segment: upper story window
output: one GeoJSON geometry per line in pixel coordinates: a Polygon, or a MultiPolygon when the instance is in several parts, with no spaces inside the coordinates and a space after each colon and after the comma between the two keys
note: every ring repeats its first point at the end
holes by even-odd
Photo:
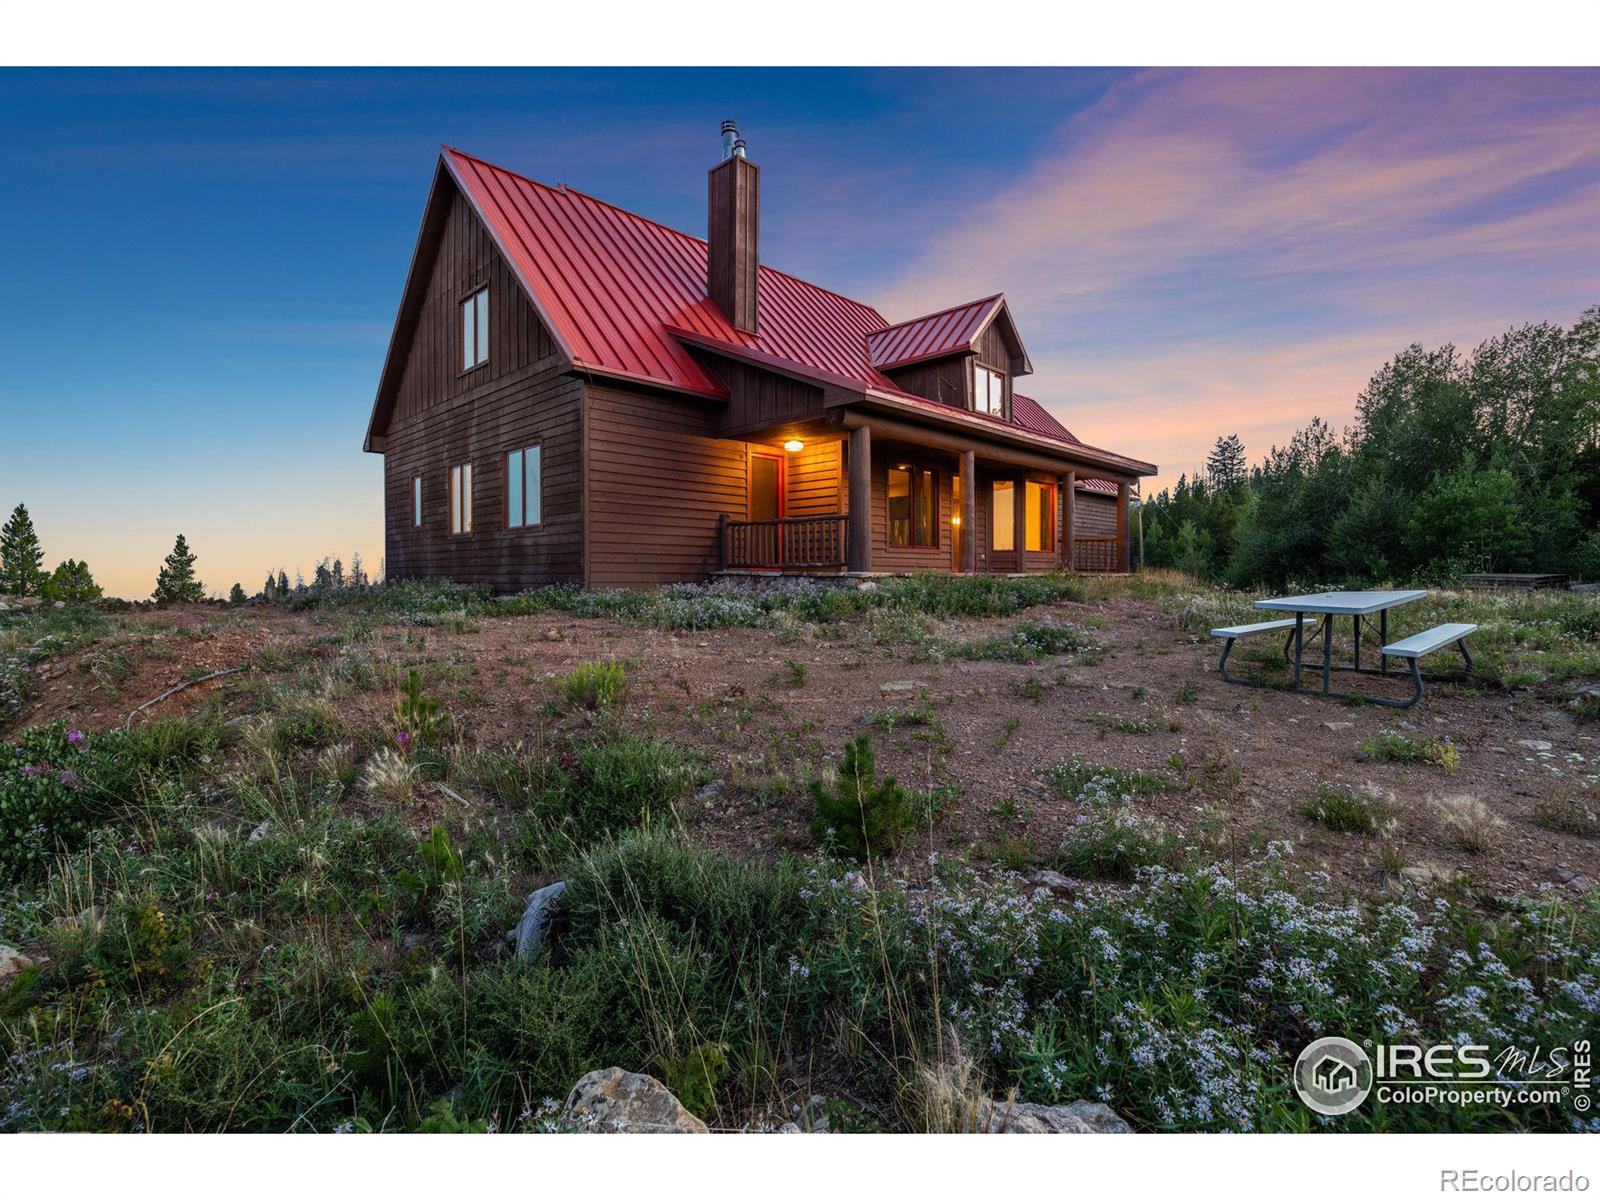
{"type": "Polygon", "coordinates": [[[412,496],[414,527],[420,527],[423,523],[422,495],[423,487],[422,475],[415,475],[412,481],[412,496]]]}
{"type": "Polygon", "coordinates": [[[489,355],[489,293],[487,287],[479,290],[462,302],[462,354],[463,370],[469,370],[487,362],[489,355]]]}
{"type": "Polygon", "coordinates": [[[1000,373],[974,363],[974,407],[976,411],[991,414],[998,417],[1004,417],[1004,376],[1000,373]]]}
{"type": "Polygon", "coordinates": [[[523,449],[511,452],[507,456],[507,525],[512,528],[539,526],[542,518],[542,493],[541,448],[538,443],[523,449]]]}
{"type": "Polygon", "coordinates": [[[451,534],[462,534],[471,533],[473,528],[472,503],[472,463],[453,466],[450,470],[450,494],[451,534]]]}

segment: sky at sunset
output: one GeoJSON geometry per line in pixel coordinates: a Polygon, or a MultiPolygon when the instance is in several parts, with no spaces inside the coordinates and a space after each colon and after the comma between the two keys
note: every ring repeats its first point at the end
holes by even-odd
{"type": "Polygon", "coordinates": [[[1466,345],[1530,320],[1569,322],[1600,298],[1600,71],[355,71],[0,71],[0,466],[0,509],[28,503],[48,559],[85,558],[109,593],[146,597],[177,531],[188,535],[208,586],[258,588],[268,568],[310,573],[323,556],[382,558],[381,461],[360,446],[440,142],[550,182],[564,182],[700,236],[705,230],[705,171],[718,158],[718,122],[736,117],[763,172],[762,261],[873,304],[894,321],[1000,290],[1007,294],[1036,371],[1023,385],[1086,441],[1161,463],[1157,489],[1200,464],[1217,434],[1238,432],[1254,460],[1316,414],[1343,426],[1372,371],[1412,341],[1466,345]]]}

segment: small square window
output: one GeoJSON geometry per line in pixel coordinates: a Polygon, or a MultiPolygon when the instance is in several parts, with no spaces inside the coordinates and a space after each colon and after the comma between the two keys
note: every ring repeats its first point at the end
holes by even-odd
{"type": "Polygon", "coordinates": [[[471,462],[452,467],[450,473],[451,534],[464,534],[472,532],[472,493],[473,487],[471,462]]]}
{"type": "Polygon", "coordinates": [[[489,355],[489,295],[487,287],[479,290],[462,302],[462,326],[463,370],[469,370],[487,362],[489,355]]]}

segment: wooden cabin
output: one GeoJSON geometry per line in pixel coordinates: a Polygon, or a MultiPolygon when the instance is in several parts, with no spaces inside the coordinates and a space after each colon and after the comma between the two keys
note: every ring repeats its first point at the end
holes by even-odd
{"type": "Polygon", "coordinates": [[[1128,497],[1153,464],[1084,444],[1014,385],[1033,368],[1003,294],[892,325],[872,308],[759,263],[759,171],[727,122],[722,160],[708,172],[708,241],[668,228],[566,186],[552,188],[447,147],[437,165],[363,448],[385,455],[385,571],[388,578],[446,577],[507,591],[563,581],[591,586],[648,585],[743,573],[1118,571],[1129,569],[1128,497]]]}

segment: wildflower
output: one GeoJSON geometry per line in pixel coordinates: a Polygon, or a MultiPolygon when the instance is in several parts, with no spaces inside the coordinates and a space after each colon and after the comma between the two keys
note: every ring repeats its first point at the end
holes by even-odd
{"type": "Polygon", "coordinates": [[[83,745],[87,740],[85,733],[77,729],[73,729],[67,735],[67,740],[70,745],[77,746],[83,745]]]}
{"type": "Polygon", "coordinates": [[[400,730],[395,733],[395,741],[402,751],[409,750],[412,740],[412,736],[408,731],[400,730]]]}
{"type": "Polygon", "coordinates": [[[76,791],[82,789],[82,782],[80,778],[76,773],[69,769],[64,769],[58,776],[59,782],[70,790],[76,791]]]}

